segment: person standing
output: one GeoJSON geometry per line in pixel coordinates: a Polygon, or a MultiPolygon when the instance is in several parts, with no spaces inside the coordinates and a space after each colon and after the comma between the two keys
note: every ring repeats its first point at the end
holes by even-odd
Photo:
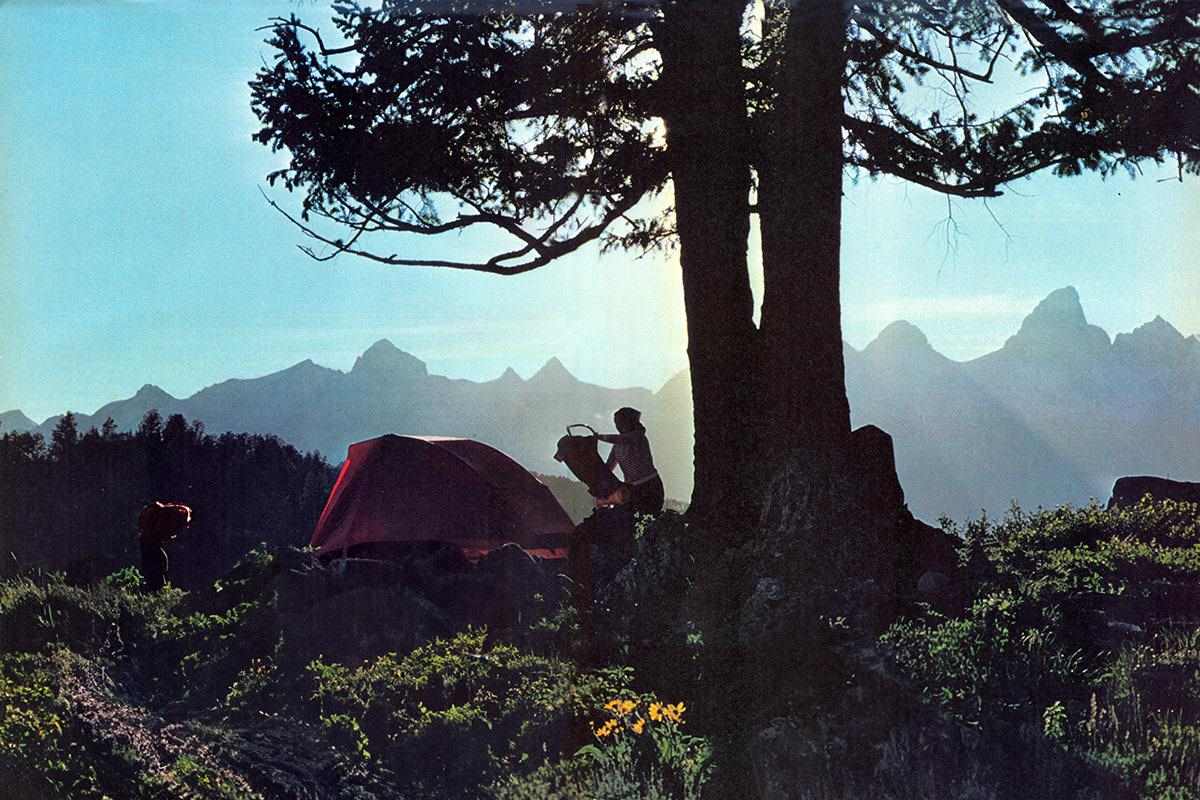
{"type": "Polygon", "coordinates": [[[634,513],[655,514],[662,510],[665,496],[663,483],[654,465],[650,444],[644,427],[640,421],[641,412],[631,407],[622,407],[615,412],[613,418],[618,434],[596,434],[599,440],[613,445],[606,462],[610,469],[615,465],[620,467],[624,481],[629,485],[632,493],[631,506],[634,513]]]}

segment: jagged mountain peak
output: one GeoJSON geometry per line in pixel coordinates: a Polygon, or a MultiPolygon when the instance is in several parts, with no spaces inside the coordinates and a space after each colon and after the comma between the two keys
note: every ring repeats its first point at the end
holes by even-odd
{"type": "Polygon", "coordinates": [[[365,355],[376,352],[400,351],[389,338],[384,337],[373,343],[364,353],[365,355]]]}
{"type": "Polygon", "coordinates": [[[401,376],[415,376],[422,377],[428,374],[426,364],[414,356],[398,348],[389,340],[384,337],[373,344],[357,358],[351,372],[352,374],[373,373],[386,373],[401,376]]]}
{"type": "Polygon", "coordinates": [[[1185,341],[1186,337],[1175,327],[1160,315],[1156,315],[1152,320],[1134,329],[1130,335],[1174,342],[1185,341]]]}
{"type": "Polygon", "coordinates": [[[177,400],[174,397],[158,386],[153,384],[146,383],[135,393],[134,398],[140,400],[154,401],[163,400],[177,400]]]}
{"type": "Polygon", "coordinates": [[[1025,317],[1017,334],[1009,338],[1004,345],[1004,351],[1046,356],[1083,355],[1095,357],[1104,353],[1110,347],[1110,339],[1104,330],[1088,323],[1081,304],[1078,292],[1073,286],[1067,286],[1052,292],[1037,305],[1029,315],[1025,317]]]}
{"type": "Polygon", "coordinates": [[[1136,328],[1132,332],[1117,335],[1113,344],[1113,349],[1117,354],[1146,362],[1170,360],[1195,347],[1196,337],[1186,337],[1172,325],[1160,316],[1156,316],[1154,319],[1136,328]]]}
{"type": "Polygon", "coordinates": [[[1052,323],[1076,327],[1083,327],[1088,324],[1082,306],[1078,292],[1074,286],[1068,286],[1053,291],[1043,299],[1025,319],[1022,327],[1031,323],[1052,323]]]}
{"type": "Polygon", "coordinates": [[[566,368],[557,357],[551,357],[530,379],[531,383],[540,383],[570,381],[574,382],[576,379],[566,368]]]}
{"type": "Polygon", "coordinates": [[[933,349],[924,333],[916,325],[904,320],[900,320],[891,323],[882,330],[874,340],[867,345],[863,352],[869,354],[877,354],[910,353],[914,351],[933,352],[933,349]]]}
{"type": "Polygon", "coordinates": [[[504,371],[498,379],[495,379],[499,382],[509,384],[515,384],[524,382],[517,372],[509,365],[504,371]]]}

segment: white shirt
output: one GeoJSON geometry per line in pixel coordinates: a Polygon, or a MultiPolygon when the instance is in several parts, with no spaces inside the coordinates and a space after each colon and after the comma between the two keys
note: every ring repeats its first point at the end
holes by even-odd
{"type": "Polygon", "coordinates": [[[648,439],[643,430],[630,433],[598,434],[597,439],[614,445],[606,461],[607,466],[611,469],[614,464],[619,465],[625,481],[631,484],[639,484],[657,476],[648,439]]]}

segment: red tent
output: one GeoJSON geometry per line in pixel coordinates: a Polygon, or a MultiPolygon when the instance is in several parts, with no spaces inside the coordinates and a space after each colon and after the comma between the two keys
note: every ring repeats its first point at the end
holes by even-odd
{"type": "Polygon", "coordinates": [[[569,517],[547,487],[513,459],[489,446],[469,439],[388,435],[350,445],[347,457],[312,536],[311,545],[324,555],[364,545],[416,542],[445,542],[459,545],[471,559],[512,541],[542,557],[565,557],[565,536],[575,529],[569,517]]]}

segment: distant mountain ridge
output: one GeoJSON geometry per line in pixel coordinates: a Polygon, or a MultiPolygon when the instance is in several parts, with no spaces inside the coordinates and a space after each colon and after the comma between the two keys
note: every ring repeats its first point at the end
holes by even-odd
{"type": "MultiPolygon", "coordinates": [[[[914,514],[930,519],[1003,512],[1014,498],[1029,507],[1105,498],[1116,477],[1128,474],[1155,474],[1200,481],[1200,338],[1184,335],[1160,317],[1114,339],[1086,319],[1077,290],[1069,286],[1047,295],[999,350],[963,363],[938,354],[920,329],[905,320],[892,323],[861,351],[845,345],[846,378],[854,425],[876,424],[893,435],[901,481],[914,514]]],[[[611,389],[580,381],[555,357],[526,380],[510,368],[494,380],[479,382],[430,374],[424,362],[383,339],[370,346],[347,373],[305,361],[263,377],[225,381],[179,399],[150,384],[129,398],[109,403],[90,415],[76,414],[81,431],[111,417],[120,429],[134,429],[148,409],[202,420],[209,432],[244,431],[276,434],[301,449],[320,451],[336,463],[350,443],[387,432],[470,436],[499,447],[533,470],[557,475],[564,471],[552,458],[554,444],[570,422],[611,430],[611,411],[626,404],[641,409],[670,496],[687,498],[691,485],[692,414],[688,373],[679,373],[656,391],[642,388],[611,389]]],[[[0,413],[0,431],[37,430],[48,437],[60,418],[52,417],[39,426],[19,411],[0,413]]]]}
{"type": "Polygon", "coordinates": [[[0,432],[9,431],[26,431],[38,429],[38,425],[19,410],[12,410],[0,413],[0,432]]]}
{"type": "MultiPolygon", "coordinates": [[[[93,414],[75,413],[80,431],[101,426],[110,416],[119,429],[134,430],[149,409],[156,409],[165,417],[175,413],[203,421],[207,432],[242,431],[274,434],[303,450],[318,450],[335,463],[343,458],[348,444],[388,432],[430,435],[458,435],[480,439],[504,450],[531,469],[552,474],[563,474],[562,466],[553,460],[555,444],[570,423],[586,423],[600,430],[612,430],[612,411],[627,404],[642,409],[648,426],[661,432],[654,440],[664,476],[683,498],[690,492],[690,404],[684,415],[672,415],[675,424],[660,424],[663,405],[652,391],[641,388],[609,389],[577,380],[558,358],[551,358],[526,381],[510,368],[493,381],[477,382],[430,374],[425,363],[382,338],[358,357],[349,372],[323,367],[306,360],[277,372],[251,379],[233,379],[209,386],[186,398],[176,398],[155,385],[145,385],[131,397],[106,404],[93,414]]],[[[49,437],[62,415],[51,417],[39,425],[17,410],[0,415],[1,431],[33,430],[49,437]]]]}
{"type": "Polygon", "coordinates": [[[945,359],[914,334],[915,326],[895,322],[860,353],[847,350],[847,385],[854,425],[873,423],[893,434],[901,480],[913,512],[925,517],[978,515],[980,508],[999,516],[1015,498],[1026,508],[1106,498],[1117,476],[1133,474],[1153,474],[1200,480],[1200,338],[1186,337],[1160,317],[1112,341],[1102,329],[1088,323],[1076,289],[1068,287],[1051,292],[1025,319],[1017,332],[998,350],[964,363],[945,359]],[[899,324],[911,329],[902,335],[892,329],[899,324]]]}

